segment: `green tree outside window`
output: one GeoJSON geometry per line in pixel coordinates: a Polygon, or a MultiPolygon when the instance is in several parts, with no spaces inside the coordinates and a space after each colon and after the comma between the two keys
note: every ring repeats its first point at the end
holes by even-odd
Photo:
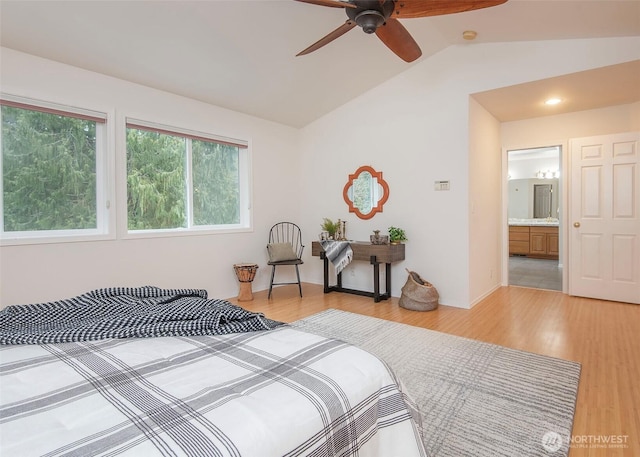
{"type": "Polygon", "coordinates": [[[96,122],[67,116],[3,105],[1,109],[2,121],[2,170],[3,226],[4,232],[91,229],[97,228],[96,180],[96,122]]]}
{"type": "Polygon", "coordinates": [[[235,146],[199,140],[148,130],[127,128],[127,150],[128,226],[129,230],[169,229],[230,224],[239,224],[240,217],[239,149],[235,146]],[[189,188],[188,175],[192,176],[192,188],[189,188]]]}

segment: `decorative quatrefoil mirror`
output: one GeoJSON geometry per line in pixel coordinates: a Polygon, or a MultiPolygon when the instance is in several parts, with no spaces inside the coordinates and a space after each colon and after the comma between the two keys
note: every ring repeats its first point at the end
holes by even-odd
{"type": "Polygon", "coordinates": [[[350,174],[349,179],[343,190],[343,196],[345,201],[349,207],[349,211],[355,213],[360,219],[370,219],[378,212],[382,212],[384,203],[387,201],[389,194],[389,188],[387,183],[382,177],[382,172],[377,172],[371,167],[366,165],[358,168],[354,174],[350,174]]]}

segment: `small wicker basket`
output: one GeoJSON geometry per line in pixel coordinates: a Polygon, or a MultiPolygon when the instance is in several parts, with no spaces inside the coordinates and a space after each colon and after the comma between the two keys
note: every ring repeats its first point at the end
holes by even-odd
{"type": "Polygon", "coordinates": [[[402,293],[399,301],[399,305],[406,309],[418,311],[428,311],[436,309],[438,306],[439,294],[435,287],[430,283],[421,278],[419,274],[407,269],[409,275],[405,284],[402,288],[402,293]]]}

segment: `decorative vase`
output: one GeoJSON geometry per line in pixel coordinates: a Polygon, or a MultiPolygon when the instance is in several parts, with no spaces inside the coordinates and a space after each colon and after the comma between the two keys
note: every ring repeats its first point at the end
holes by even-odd
{"type": "Polygon", "coordinates": [[[388,236],[378,234],[381,232],[378,230],[374,230],[374,234],[369,236],[371,237],[370,238],[371,244],[376,245],[381,245],[388,244],[388,236]]]}

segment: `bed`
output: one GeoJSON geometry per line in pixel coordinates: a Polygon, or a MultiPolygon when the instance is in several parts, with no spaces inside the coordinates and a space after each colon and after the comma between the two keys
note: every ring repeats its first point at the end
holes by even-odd
{"type": "Polygon", "coordinates": [[[221,300],[208,300],[204,291],[141,288],[100,290],[58,302],[7,307],[0,312],[0,455],[27,456],[31,455],[240,456],[426,456],[418,430],[419,415],[406,392],[387,366],[374,356],[344,342],[297,330],[221,300]]]}

